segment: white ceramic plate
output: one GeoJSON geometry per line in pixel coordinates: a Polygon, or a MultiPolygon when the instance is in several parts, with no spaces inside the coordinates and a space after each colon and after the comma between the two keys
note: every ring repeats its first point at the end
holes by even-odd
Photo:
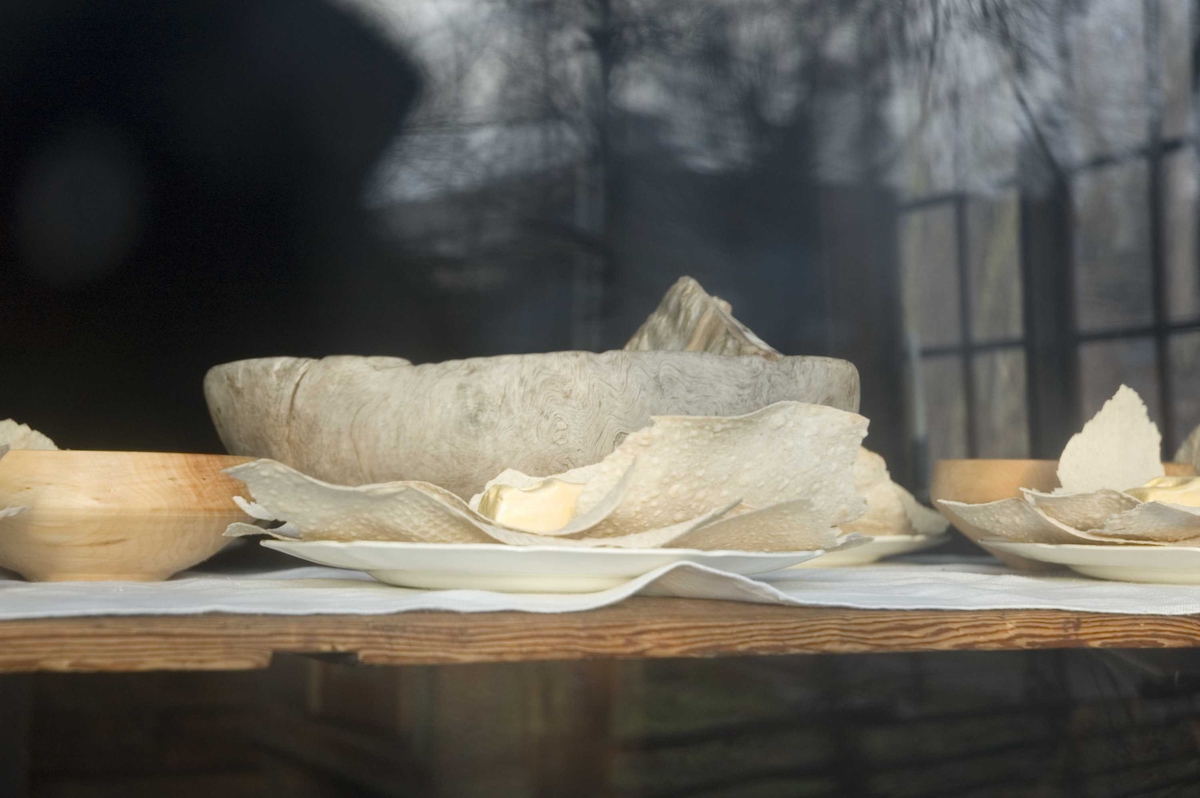
{"type": "Polygon", "coordinates": [[[826,553],[817,560],[799,563],[790,568],[859,566],[876,562],[884,558],[919,551],[940,545],[949,539],[949,535],[894,535],[872,537],[869,542],[826,553]]]}
{"type": "Polygon", "coordinates": [[[1145,583],[1200,584],[1200,548],[1122,545],[1016,543],[996,540],[984,540],[987,545],[998,550],[1041,562],[1064,565],[1079,573],[1099,579],[1145,583]]]}
{"type": "Polygon", "coordinates": [[[497,544],[443,544],[361,541],[347,542],[323,541],[300,542],[265,540],[262,545],[321,565],[365,571],[380,581],[398,586],[434,589],[475,589],[505,592],[593,592],[613,587],[664,565],[680,562],[691,562],[746,576],[776,571],[821,555],[821,551],[771,553],[677,549],[617,549],[540,546],[520,547],[497,544]]]}

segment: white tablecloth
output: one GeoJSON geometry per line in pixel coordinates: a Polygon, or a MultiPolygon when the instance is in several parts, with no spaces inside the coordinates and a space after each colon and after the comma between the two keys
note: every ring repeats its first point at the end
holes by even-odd
{"type": "Polygon", "coordinates": [[[743,601],[783,605],[877,609],[1057,609],[1090,612],[1181,615],[1200,613],[1200,586],[1147,585],[1100,581],[1071,576],[1020,574],[983,558],[926,558],[852,568],[785,571],[753,579],[683,563],[665,567],[618,587],[591,594],[507,594],[470,590],[423,591],[386,586],[361,573],[320,567],[307,567],[248,574],[194,570],[163,583],[28,583],[15,578],[0,578],[0,620],[109,615],[164,615],[215,612],[291,615],[350,613],[383,614],[416,610],[570,612],[612,605],[634,594],[743,601]]]}

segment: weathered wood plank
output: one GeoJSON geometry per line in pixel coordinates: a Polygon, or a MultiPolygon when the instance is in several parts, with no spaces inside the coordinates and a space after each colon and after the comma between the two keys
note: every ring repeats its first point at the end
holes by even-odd
{"type": "Polygon", "coordinates": [[[463,614],[428,612],[380,616],[310,616],[298,617],[231,615],[116,617],[0,622],[0,672],[56,671],[231,670],[267,667],[274,652],[344,654],[365,664],[420,664],[622,658],[696,657],[902,651],[995,650],[1089,647],[1142,648],[1192,647],[1200,641],[1200,617],[1138,616],[1041,611],[870,611],[762,606],[743,603],[636,597],[610,609],[555,615],[512,613],[463,614]]]}

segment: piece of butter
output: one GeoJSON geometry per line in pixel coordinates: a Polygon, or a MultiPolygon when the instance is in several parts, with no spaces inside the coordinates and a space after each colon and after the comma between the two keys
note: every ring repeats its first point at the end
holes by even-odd
{"type": "Polygon", "coordinates": [[[1143,502],[1151,502],[1155,501],[1191,507],[1200,507],[1200,477],[1174,476],[1163,476],[1151,480],[1140,487],[1127,490],[1127,494],[1143,502]]]}
{"type": "Polygon", "coordinates": [[[479,513],[501,525],[514,529],[537,533],[553,532],[567,525],[575,516],[578,500],[585,484],[553,479],[546,479],[527,489],[521,489],[508,485],[496,484],[485,491],[481,497],[478,506],[479,513]]]}

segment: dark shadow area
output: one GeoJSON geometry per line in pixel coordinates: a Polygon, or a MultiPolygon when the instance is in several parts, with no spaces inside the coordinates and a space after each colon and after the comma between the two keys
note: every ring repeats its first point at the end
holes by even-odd
{"type": "MultiPolygon", "coordinates": [[[[207,419],[199,384],[207,367],[229,359],[285,353],[314,354],[330,351],[316,332],[354,314],[353,308],[331,306],[330,276],[386,259],[400,286],[408,274],[398,254],[376,247],[360,203],[363,187],[379,155],[396,136],[420,86],[416,68],[383,35],[345,8],[322,2],[255,0],[244,3],[8,3],[0,12],[0,219],[0,371],[7,375],[0,390],[3,412],[51,432],[69,448],[221,450],[207,419]]],[[[405,333],[441,322],[440,313],[409,291],[393,290],[394,341],[378,341],[377,350],[398,352],[405,333]]]]}
{"type": "Polygon", "coordinates": [[[341,798],[348,796],[621,796],[643,798],[678,796],[862,796],[866,798],[1096,798],[1189,796],[1200,788],[1200,698],[1196,652],[1044,651],[438,666],[395,668],[356,667],[285,655],[264,672],[7,676],[1,688],[12,755],[27,762],[30,795],[222,795],[228,798],[287,795],[341,798]]]}

